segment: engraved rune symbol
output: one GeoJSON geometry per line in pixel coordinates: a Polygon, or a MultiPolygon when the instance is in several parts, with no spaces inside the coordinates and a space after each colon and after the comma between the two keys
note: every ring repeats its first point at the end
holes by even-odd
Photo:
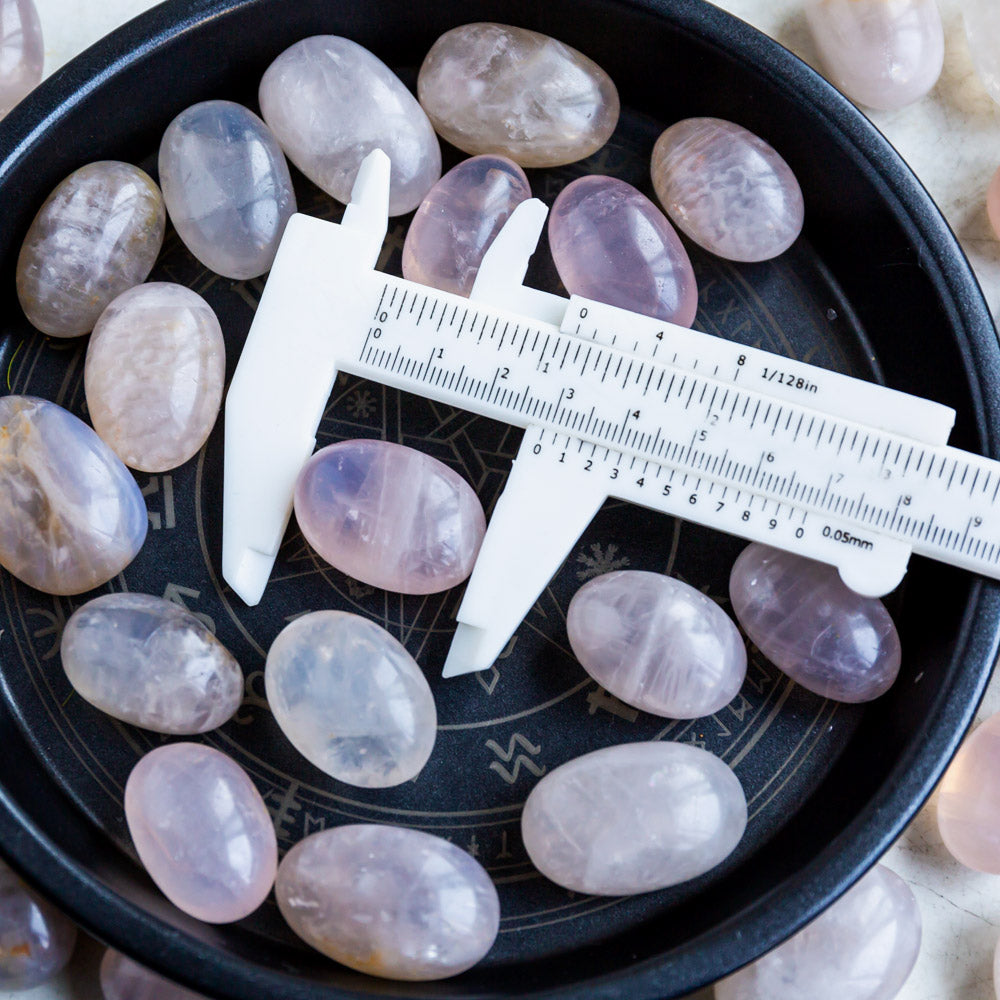
{"type": "Polygon", "coordinates": [[[174,528],[176,524],[173,483],[172,475],[151,476],[146,486],[141,489],[141,494],[145,497],[156,495],[160,493],[162,482],[163,513],[152,511],[148,511],[148,519],[153,530],[170,529],[174,528]]]}
{"type": "Polygon", "coordinates": [[[510,738],[506,751],[495,741],[490,739],[484,744],[499,757],[500,761],[494,761],[488,766],[497,773],[507,784],[512,784],[516,781],[522,766],[537,777],[541,777],[548,769],[544,766],[540,768],[533,760],[523,754],[519,754],[514,761],[513,771],[508,770],[501,761],[505,763],[510,763],[515,754],[515,748],[519,746],[533,756],[538,755],[542,747],[532,744],[522,733],[514,733],[510,738]]]}
{"type": "Polygon", "coordinates": [[[598,709],[602,709],[629,722],[635,722],[638,717],[638,711],[611,695],[603,688],[599,686],[589,692],[586,699],[589,706],[589,714],[594,715],[598,709]]]}

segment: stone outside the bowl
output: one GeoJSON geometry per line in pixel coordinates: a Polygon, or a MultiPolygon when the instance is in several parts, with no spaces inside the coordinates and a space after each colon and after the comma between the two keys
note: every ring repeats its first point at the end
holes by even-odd
{"type": "Polygon", "coordinates": [[[990,96],[995,102],[1000,103],[1000,54],[997,49],[996,40],[1000,35],[1000,6],[990,0],[962,0],[961,9],[964,20],[968,45],[979,77],[990,96]]]}
{"type": "Polygon", "coordinates": [[[99,974],[100,985],[104,1000],[208,1000],[201,995],[190,991],[160,976],[124,955],[112,949],[107,949],[100,963],[99,974]]]}
{"type": "Polygon", "coordinates": [[[33,0],[0,0],[0,119],[4,116],[38,84],[42,77],[44,61],[44,46],[40,20],[33,0]]]}

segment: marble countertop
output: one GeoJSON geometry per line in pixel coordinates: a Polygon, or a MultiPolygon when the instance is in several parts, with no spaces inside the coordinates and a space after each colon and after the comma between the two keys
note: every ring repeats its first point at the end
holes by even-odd
{"type": "MultiPolygon", "coordinates": [[[[947,36],[944,69],[937,87],[922,101],[896,112],[869,112],[869,116],[906,160],[942,210],[957,235],[979,279],[995,317],[1000,306],[1000,245],[990,230],[985,211],[985,190],[1000,160],[1000,108],[991,101],[973,71],[962,22],[960,0],[938,0],[947,36]]],[[[1000,933],[1000,877],[971,872],[954,861],[944,850],[936,827],[933,797],[883,860],[910,884],[922,910],[924,924],[923,945],[919,961],[898,1000],[995,1000],[992,982],[993,951],[1000,933]]],[[[155,4],[149,0],[36,0],[46,40],[46,73],[51,72],[118,25],[155,4]]],[[[801,0],[716,0],[718,5],[761,29],[814,66],[817,58],[801,13],[801,0]]],[[[53,982],[23,994],[0,993],[0,1000],[101,1000],[95,971],[102,950],[95,942],[83,940],[68,970],[53,982]]],[[[1000,680],[997,676],[989,688],[980,712],[981,718],[1000,710],[1000,680]]],[[[712,991],[703,991],[691,1000],[708,1000],[712,991]]]]}

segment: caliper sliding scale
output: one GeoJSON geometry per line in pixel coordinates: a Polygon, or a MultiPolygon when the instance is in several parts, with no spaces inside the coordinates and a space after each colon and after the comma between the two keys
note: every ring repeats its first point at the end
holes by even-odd
{"type": "Polygon", "coordinates": [[[315,435],[339,370],[526,429],[515,461],[494,512],[457,616],[458,625],[443,672],[447,677],[490,667],[605,500],[614,497],[835,565],[846,584],[863,594],[879,597],[899,585],[912,552],[1000,578],[1000,537],[997,527],[1000,463],[946,446],[955,413],[946,406],[576,296],[567,299],[522,285],[548,209],[536,199],[517,207],[487,253],[469,299],[375,271],[387,227],[389,160],[378,149],[365,158],[340,225],[294,214],[286,229],[229,391],[226,407],[223,577],[249,606],[260,602],[288,521],[296,476],[315,448],[315,435]]]}

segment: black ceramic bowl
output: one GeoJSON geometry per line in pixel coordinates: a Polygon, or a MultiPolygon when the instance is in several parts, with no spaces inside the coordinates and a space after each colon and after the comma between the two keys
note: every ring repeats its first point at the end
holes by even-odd
{"type": "MultiPolygon", "coordinates": [[[[712,718],[679,724],[646,716],[612,700],[584,675],[567,650],[563,614],[574,589],[596,573],[625,566],[673,572],[726,603],[726,580],[740,541],[616,503],[605,506],[492,671],[443,683],[439,676],[459,594],[405,599],[371,590],[321,564],[291,527],[264,604],[249,610],[220,582],[221,424],[200,456],[169,476],[138,476],[149,506],[152,531],[140,557],[109,587],[162,594],[205,616],[245,667],[248,697],[235,720],[205,740],[233,755],[250,773],[270,806],[284,850],[313,830],[358,819],[404,823],[447,836],[483,860],[500,887],[504,917],[497,945],[479,967],[441,984],[400,984],[356,975],[304,949],[282,925],[272,902],[237,926],[202,925],[166,904],[134,858],[121,813],[122,785],[137,757],[161,740],[105,718],[73,695],[59,666],[58,641],[64,619],[83,599],[55,599],[0,578],[0,851],[95,935],[212,997],[295,1000],[351,996],[466,997],[531,996],[661,998],[681,996],[756,957],[815,915],[874,862],[924,801],[972,718],[994,659],[1000,603],[996,585],[916,559],[901,591],[890,599],[906,655],[901,677],[890,693],[866,707],[835,706],[798,689],[753,651],[744,692],[712,718]],[[744,841],[727,863],[692,883],[630,900],[593,899],[564,892],[533,873],[518,836],[519,806],[539,775],[575,755],[610,743],[659,738],[693,741],[724,757],[747,789],[751,818],[744,841]],[[372,793],[340,785],[311,768],[282,740],[262,697],[263,653],[288,616],[331,605],[369,615],[402,639],[432,678],[442,726],[435,755],[419,778],[399,788],[372,793]]],[[[29,329],[16,302],[13,276],[19,243],[44,196],[66,173],[91,160],[120,157],[153,168],[159,137],[172,116],[193,102],[217,96],[255,105],[256,85],[266,65],[291,42],[314,33],[342,33],[370,48],[410,80],[432,41],[447,28],[472,20],[496,20],[541,30],[585,51],[612,74],[623,96],[623,123],[608,147],[581,165],[531,175],[534,192],[547,200],[580,171],[615,173],[648,189],[648,157],[659,130],[683,116],[712,115],[735,120],[766,138],[790,163],[805,190],[804,237],[775,263],[734,267],[691,249],[701,289],[699,328],[866,377],[949,404],[959,411],[953,444],[996,456],[998,344],[982,296],[946,223],[903,163],[864,118],[796,58],[742,23],[698,0],[467,0],[420,5],[400,0],[176,0],[132,22],[59,72],[0,125],[0,369],[7,390],[47,396],[85,416],[81,376],[85,341],[50,341],[29,329]]],[[[462,471],[490,507],[502,485],[518,436],[500,425],[349,379],[338,382],[321,428],[321,443],[344,437],[381,436],[416,444],[462,471]]],[[[231,283],[205,272],[170,234],[154,278],[186,282],[208,298],[224,321],[232,373],[262,282],[231,283]]],[[[339,207],[297,178],[302,209],[335,219],[339,207]]],[[[384,266],[397,271],[405,220],[391,225],[384,266]]],[[[534,278],[556,287],[542,252],[534,278]]]]}

